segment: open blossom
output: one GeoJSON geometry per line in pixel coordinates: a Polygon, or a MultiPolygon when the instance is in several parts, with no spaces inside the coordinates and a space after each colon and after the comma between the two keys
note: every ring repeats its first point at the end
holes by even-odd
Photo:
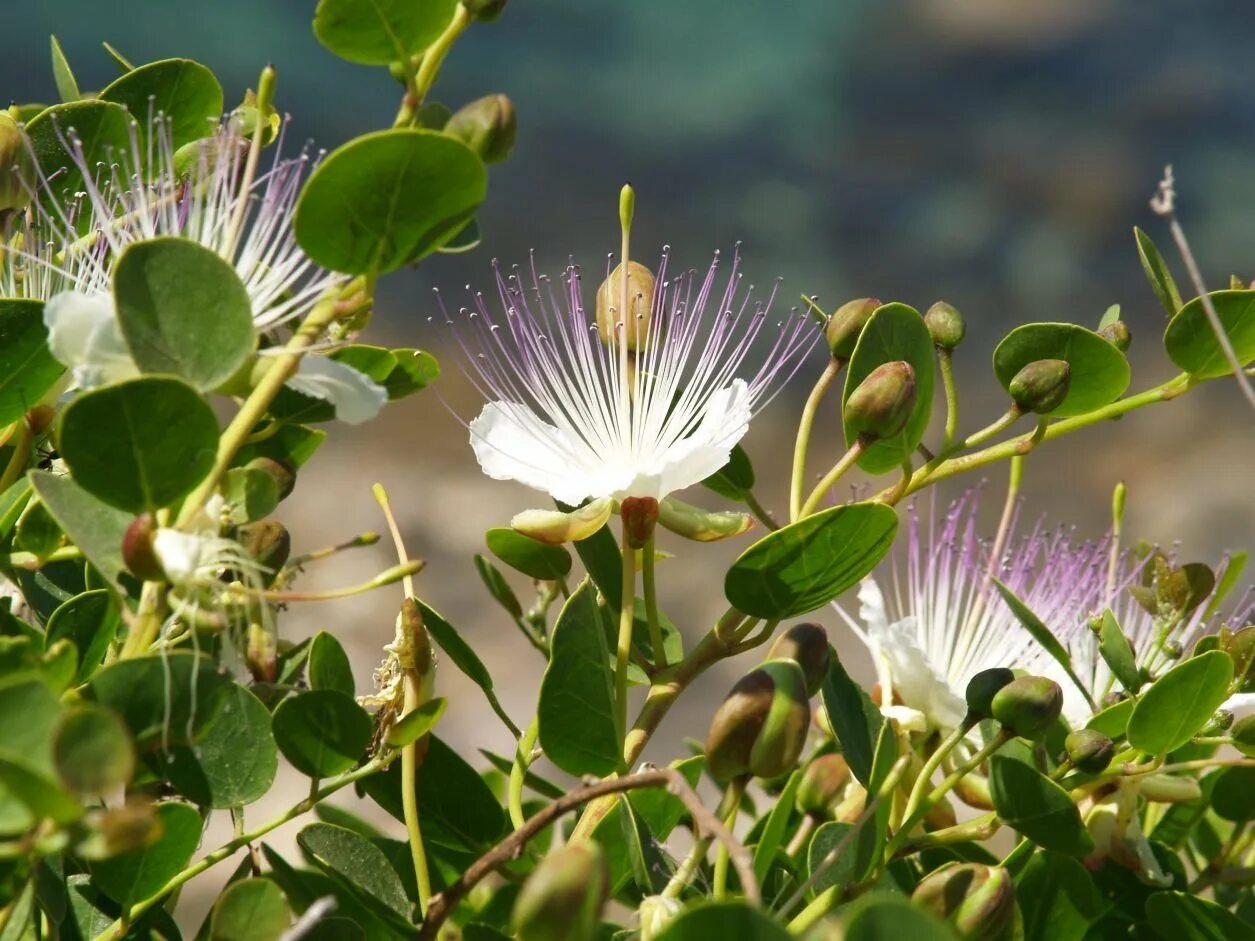
{"type": "MultiPolygon", "coordinates": [[[[40,175],[30,205],[0,248],[0,296],[42,299],[51,350],[70,369],[74,386],[89,388],[140,374],[119,327],[112,295],[113,267],[127,245],[162,236],[184,237],[210,249],[232,264],[248,292],[256,332],[264,334],[300,318],[344,277],[316,267],[297,245],[292,225],[296,201],[311,160],[307,151],[285,159],[280,141],[268,166],[249,180],[246,170],[249,141],[228,118],[188,153],[172,149],[164,117],[157,115],[150,122],[147,149],[141,144],[138,125],[132,124],[130,151],[110,155],[111,163],[89,166],[80,140],[72,130],[63,135],[64,145],[84,182],[84,190],[68,200],[58,198],[57,174],[40,175]]],[[[343,420],[371,418],[387,398],[384,389],[362,374],[325,357],[306,357],[290,385],[305,394],[332,401],[343,420]]]]}
{"type": "MultiPolygon", "coordinates": [[[[833,607],[871,652],[882,688],[889,688],[902,705],[889,707],[890,713],[914,730],[956,728],[966,715],[965,688],[974,675],[989,668],[1040,666],[1041,649],[998,595],[989,578],[989,548],[976,532],[977,494],[973,491],[953,502],[939,521],[931,513],[922,521],[914,504],[909,507],[905,569],[895,562],[889,577],[865,579],[859,591],[860,608],[856,619],[835,603],[833,607]]],[[[1084,622],[1105,600],[1107,547],[1103,542],[1075,544],[1064,530],[1048,531],[1038,526],[1023,536],[1011,538],[992,573],[1054,629],[1084,622]]]]}
{"type": "Polygon", "coordinates": [[[670,251],[664,248],[656,280],[628,301],[635,316],[618,317],[619,298],[610,298],[614,328],[598,330],[598,319],[585,305],[581,268],[569,265],[556,286],[546,275],[496,272],[499,312],[479,294],[454,316],[444,312],[468,363],[467,373],[488,402],[469,426],[471,444],[482,469],[491,478],[516,480],[571,505],[588,498],[663,497],[697,483],[723,466],[754,415],[795,370],[818,334],[812,323],[796,311],[775,320],[769,312],[775,289],[760,303],[743,284],[736,253],[721,287],[718,283],[722,262],[718,253],[704,276],[692,271],[669,276],[670,251]]]}

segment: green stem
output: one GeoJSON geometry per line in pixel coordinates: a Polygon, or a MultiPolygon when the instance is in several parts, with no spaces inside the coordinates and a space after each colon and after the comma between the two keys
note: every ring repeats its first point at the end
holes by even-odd
{"type": "Polygon", "coordinates": [[[788,929],[791,934],[797,935],[802,934],[831,910],[840,899],[841,887],[837,885],[833,885],[824,890],[796,916],[788,923],[788,929]]]}
{"type": "Polygon", "coordinates": [[[932,776],[944,760],[960,742],[962,742],[975,723],[965,717],[963,722],[951,732],[928,758],[915,781],[905,806],[904,819],[910,819],[918,809],[928,790],[932,776]]]}
{"type": "Polygon", "coordinates": [[[257,121],[247,155],[243,175],[238,188],[239,195],[220,254],[223,259],[233,264],[235,249],[253,198],[251,191],[263,145],[263,137],[268,126],[266,115],[273,99],[276,77],[275,69],[268,65],[263,69],[259,81],[256,99],[257,121]]]}
{"type": "MultiPolygon", "coordinates": [[[[716,813],[729,829],[732,829],[739,811],[741,799],[748,783],[748,778],[735,778],[727,785],[719,808],[716,813]]],[[[727,878],[730,859],[727,845],[721,842],[717,850],[713,874],[713,896],[715,900],[724,900],[727,894],[727,878]]]]}
{"type": "MultiPolygon", "coordinates": [[[[410,742],[401,751],[401,781],[403,812],[415,875],[420,915],[425,916],[432,892],[430,874],[422,839],[417,800],[417,752],[416,743],[410,742]]],[[[415,671],[407,669],[404,680],[404,716],[421,705],[421,680],[415,671]]]]}
{"type": "Polygon", "coordinates": [[[1021,863],[1026,862],[1035,850],[1035,845],[1026,838],[1022,838],[1019,842],[1003,859],[999,865],[1003,868],[1015,872],[1021,863]]]}
{"type": "Polygon", "coordinates": [[[795,522],[802,516],[802,497],[805,479],[805,470],[809,440],[818,408],[829,388],[841,369],[842,363],[833,357],[828,363],[809,395],[802,412],[794,449],[790,494],[790,521],[795,522]]]}
{"type": "Polygon", "coordinates": [[[667,665],[667,657],[661,632],[656,593],[655,574],[655,540],[652,530],[641,551],[642,559],[642,584],[646,614],[651,646],[653,651],[653,664],[655,669],[664,669],[667,665]]]}
{"type": "Polygon", "coordinates": [[[959,401],[953,367],[951,351],[938,348],[938,357],[947,408],[944,432],[944,439],[941,451],[944,453],[952,447],[956,436],[959,416],[959,401]]]}
{"type": "Polygon", "coordinates": [[[523,826],[526,821],[522,803],[522,794],[527,772],[531,762],[531,753],[538,737],[538,718],[534,718],[517,743],[516,754],[510,773],[508,792],[508,806],[512,824],[516,830],[523,826]]]}
{"type": "Polygon", "coordinates": [[[616,654],[615,687],[616,727],[622,736],[626,734],[627,724],[628,690],[627,675],[632,646],[632,635],[634,620],[636,579],[635,551],[629,547],[625,532],[623,541],[622,562],[622,592],[616,654]]]}
{"type": "Polygon", "coordinates": [[[166,586],[159,582],[147,581],[142,584],[140,598],[135,617],[129,629],[120,654],[121,659],[143,656],[157,639],[164,619],[166,586]]]}
{"type": "Polygon", "coordinates": [[[29,552],[15,552],[7,556],[6,563],[13,568],[36,571],[49,564],[60,561],[83,559],[82,551],[76,546],[70,546],[62,547],[45,556],[41,557],[29,552]]]}
{"type": "Polygon", "coordinates": [[[752,491],[746,491],[745,496],[745,501],[748,507],[757,519],[767,528],[774,531],[779,529],[780,525],[774,517],[758,500],[752,491]]]}
{"type": "Polygon", "coordinates": [[[92,941],[120,941],[125,931],[125,925],[134,921],[172,892],[193,878],[232,856],[236,851],[286,823],[308,812],[318,803],[345,787],[380,770],[385,762],[377,756],[363,766],[332,779],[324,784],[314,796],[305,798],[274,819],[234,838],[172,877],[153,895],[131,907],[124,918],[120,918],[95,937],[92,941]]]}
{"type": "Polygon", "coordinates": [[[417,113],[436,78],[444,60],[455,41],[464,32],[471,22],[471,17],[465,6],[460,2],[455,6],[454,16],[442,34],[423,54],[416,71],[411,74],[407,66],[407,89],[394,122],[394,127],[408,127],[414,123],[417,113]]]}
{"type": "Polygon", "coordinates": [[[844,474],[852,468],[867,447],[866,441],[861,435],[823,478],[803,503],[798,518],[804,518],[811,514],[826,494],[844,474]]]}
{"type": "Polygon", "coordinates": [[[0,476],[0,494],[6,490],[20,478],[30,457],[33,436],[26,419],[22,418],[17,423],[16,436],[13,443],[13,452],[8,462],[0,476]]]}

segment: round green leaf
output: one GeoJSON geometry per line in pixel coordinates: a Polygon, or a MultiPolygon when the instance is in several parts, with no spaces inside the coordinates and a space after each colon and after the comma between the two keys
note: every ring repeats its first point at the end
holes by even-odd
{"type": "Polygon", "coordinates": [[[1153,931],[1166,941],[1228,941],[1251,936],[1252,928],[1249,924],[1216,903],[1184,892],[1165,891],[1151,894],[1145,904],[1147,920],[1153,931]]]}
{"type": "Polygon", "coordinates": [[[465,144],[437,132],[414,129],[396,129],[364,135],[339,148],[322,161],[305,185],[296,210],[295,231],[300,246],[314,262],[326,268],[352,274],[388,272],[428,255],[455,234],[481,203],[486,193],[486,172],[481,161],[465,144]]]}
{"type": "Polygon", "coordinates": [[[53,612],[46,625],[47,641],[49,645],[63,638],[73,643],[79,653],[77,679],[80,683],[91,676],[102,661],[109,646],[114,640],[121,625],[121,619],[117,603],[112,592],[107,589],[95,589],[75,596],[64,602],[53,612]]]}
{"type": "Polygon", "coordinates": [[[572,560],[568,551],[562,547],[545,544],[508,528],[496,528],[486,531],[485,538],[489,550],[505,564],[534,579],[554,581],[566,576],[571,570],[572,560]]]}
{"type": "MultiPolygon", "coordinates": [[[[66,149],[65,142],[75,138],[81,143],[84,163],[87,167],[113,162],[129,151],[131,127],[136,123],[126,109],[116,103],[96,100],[70,102],[46,109],[29,122],[26,129],[39,165],[46,177],[61,171],[50,183],[52,195],[63,205],[85,189],[84,178],[70,152],[66,149]]],[[[79,228],[85,228],[91,217],[91,213],[83,213],[79,228]]]]}
{"type": "Polygon", "coordinates": [[[843,941],[945,941],[958,941],[958,937],[950,926],[925,909],[911,904],[904,896],[881,893],[867,896],[853,907],[846,923],[843,941]]]}
{"type": "Polygon", "coordinates": [[[307,671],[309,686],[314,690],[336,690],[351,698],[355,692],[355,684],[349,659],[343,647],[334,636],[321,630],[310,642],[307,671]]]}
{"type": "Polygon", "coordinates": [[[709,941],[714,938],[723,941],[789,941],[792,937],[783,926],[760,909],[741,901],[725,901],[704,904],[685,910],[658,935],[657,941],[709,941]]]}
{"type": "MultiPolygon", "coordinates": [[[[121,552],[124,536],[133,516],[97,499],[72,479],[45,471],[33,470],[28,472],[28,478],[39,497],[72,541],[107,582],[116,584],[125,566],[121,552]]],[[[76,638],[75,643],[85,650],[76,638]]]]}
{"type": "Polygon", "coordinates": [[[232,376],[252,353],[256,342],[249,295],[233,266],[211,250],[186,238],[164,236],[130,244],[118,260],[113,275],[113,291],[121,330],[135,362],[142,372],[176,374],[201,391],[211,390],[232,376]]]}
{"type": "Polygon", "coordinates": [[[442,697],[437,697],[429,700],[407,713],[392,726],[386,737],[387,744],[393,748],[402,748],[431,731],[444,713],[448,702],[442,697]]]}
{"type": "Polygon", "coordinates": [[[1137,701],[1128,720],[1127,737],[1130,745],[1147,754],[1162,755],[1181,747],[1205,725],[1228,696],[1228,688],[1233,678],[1233,662],[1228,654],[1214,649],[1178,664],[1153,683],[1137,701]]]}
{"type": "Polygon", "coordinates": [[[439,36],[450,22],[458,0],[325,0],[320,0],[316,9],[313,27],[318,40],[333,53],[348,61],[370,65],[387,65],[421,52],[439,36]]]}
{"type": "MultiPolygon", "coordinates": [[[[1164,344],[1171,361],[1184,371],[1199,378],[1211,378],[1232,374],[1232,369],[1220,346],[1199,297],[1183,306],[1170,321],[1164,335],[1164,344]]],[[[1209,294],[1219,319],[1241,364],[1245,367],[1255,360],[1255,290],[1223,290],[1209,294]]]]}
{"type": "Polygon", "coordinates": [[[298,844],[316,864],[330,875],[341,880],[354,890],[355,894],[377,911],[409,921],[410,903],[399,876],[382,851],[363,837],[345,828],[325,823],[315,823],[304,828],[297,836],[298,844]]]}
{"type": "Polygon", "coordinates": [[[1078,325],[1063,323],[1034,323],[1020,326],[1009,333],[995,348],[993,360],[996,375],[1005,390],[1019,370],[1032,362],[1044,359],[1065,360],[1070,366],[1069,391],[1063,402],[1050,414],[1060,417],[1081,415],[1111,403],[1123,393],[1130,381],[1130,368],[1125,356],[1109,342],[1094,332],[1078,325]]]}
{"type": "Polygon", "coordinates": [[[124,907],[129,907],[157,892],[190,861],[200,840],[202,825],[201,815],[189,804],[172,801],[159,804],[156,809],[161,834],[155,843],[91,864],[92,879],[97,887],[124,907]]]}
{"type": "MultiPolygon", "coordinates": [[[[0,716],[9,717],[7,721],[0,721],[0,789],[29,810],[32,821],[48,816],[59,822],[70,822],[81,813],[80,807],[59,786],[54,763],[53,739],[61,708],[55,693],[44,680],[30,673],[16,673],[0,679],[0,716]],[[13,721],[11,717],[20,717],[20,721],[13,721]]],[[[13,811],[7,807],[3,816],[9,818],[13,811]]]]}
{"type": "Polygon", "coordinates": [[[419,391],[439,377],[440,373],[439,363],[432,354],[413,348],[398,348],[391,351],[396,363],[392,370],[381,382],[387,391],[389,401],[395,401],[419,391]]]}
{"type": "Polygon", "coordinates": [[[218,422],[211,408],[195,390],[178,379],[163,377],[142,377],[83,393],[64,410],[59,431],[58,450],[72,472],[74,480],[88,492],[114,506],[134,513],[165,507],[187,494],[209,472],[214,462],[218,438],[218,422]]]}
{"type": "MultiPolygon", "coordinates": [[[[931,414],[935,364],[932,339],[920,314],[908,305],[891,303],[878,308],[863,328],[846,370],[846,379],[842,396],[843,406],[863,380],[878,367],[888,362],[905,361],[914,369],[916,384],[916,400],[910,416],[903,430],[894,436],[874,442],[859,459],[858,464],[866,472],[876,474],[894,470],[917,448],[926,430],[931,414]]],[[[852,445],[858,434],[848,426],[844,431],[847,446],[852,445]]]]}
{"type": "Polygon", "coordinates": [[[171,144],[174,149],[212,133],[223,113],[223,91],[214,75],[206,66],[188,59],[175,58],[152,62],[130,70],[102,90],[98,96],[100,100],[120,104],[139,120],[142,131],[141,143],[146,145],[150,118],[161,116],[167,119],[171,144]]]}
{"type": "Polygon", "coordinates": [[[327,777],[347,770],[357,764],[370,741],[373,726],[369,715],[352,698],[337,690],[312,690],[283,701],[275,711],[273,718],[273,733],[280,751],[297,770],[311,777],[327,777]]]}
{"type": "Polygon", "coordinates": [[[59,777],[69,790],[77,794],[92,797],[103,795],[128,782],[133,774],[135,759],[131,738],[121,719],[113,711],[98,705],[87,703],[73,708],[62,714],[54,734],[54,759],[59,777]]]}
{"type": "Polygon", "coordinates": [[[1017,759],[996,755],[991,758],[990,792],[998,815],[1021,834],[1044,848],[1071,855],[1081,856],[1093,851],[1094,844],[1069,793],[1027,764],[1017,759]]]}
{"type": "Polygon", "coordinates": [[[259,468],[242,467],[229,469],[224,476],[221,489],[228,508],[230,521],[235,524],[242,524],[259,520],[273,512],[279,501],[279,486],[273,475],[259,468]]]}
{"type": "Polygon", "coordinates": [[[897,516],[892,508],[881,503],[867,502],[833,507],[773,532],[745,550],[726,574],[724,588],[727,599],[743,614],[768,619],[784,619],[804,614],[828,603],[868,574],[890,549],[897,530],[897,516]]]}
{"type": "Polygon", "coordinates": [[[1244,822],[1255,818],[1255,767],[1240,766],[1226,768],[1218,773],[1212,792],[1212,808],[1220,818],[1236,822],[1244,822]]]}
{"type": "Polygon", "coordinates": [[[64,367],[52,357],[47,344],[48,336],[42,317],[43,302],[27,299],[0,299],[0,427],[6,426],[22,416],[37,403],[64,371],[64,367]]]}
{"type": "Polygon", "coordinates": [[[282,891],[272,880],[263,878],[251,878],[229,885],[215,905],[210,920],[209,941],[278,941],[291,924],[292,913],[282,891]]]}

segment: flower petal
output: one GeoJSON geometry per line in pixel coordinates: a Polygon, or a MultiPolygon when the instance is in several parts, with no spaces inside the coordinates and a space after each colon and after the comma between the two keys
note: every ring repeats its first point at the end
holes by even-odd
{"type": "Polygon", "coordinates": [[[334,406],[337,419],[350,424],[358,424],[374,418],[388,399],[385,388],[356,369],[323,355],[308,355],[302,358],[297,374],[288,381],[287,385],[300,393],[329,402],[334,406]]]}
{"type": "Polygon", "coordinates": [[[43,318],[49,333],[49,346],[55,358],[72,369],[76,386],[85,389],[137,376],[139,372],[122,335],[111,296],[106,294],[87,294],[76,291],[66,291],[53,296],[45,304],[43,318]]]}
{"type": "Polygon", "coordinates": [[[711,396],[698,427],[690,434],[666,449],[657,465],[643,470],[629,488],[628,496],[651,496],[658,499],[698,483],[719,470],[728,462],[732,449],[747,432],[752,414],[749,387],[743,380],[737,379],[729,386],[711,396]]]}
{"type": "Polygon", "coordinates": [[[947,729],[957,727],[963,719],[966,712],[966,703],[951,688],[928,661],[924,652],[918,644],[915,618],[911,617],[889,624],[880,623],[869,627],[869,640],[874,650],[888,661],[894,692],[906,706],[922,712],[931,726],[947,729]]]}

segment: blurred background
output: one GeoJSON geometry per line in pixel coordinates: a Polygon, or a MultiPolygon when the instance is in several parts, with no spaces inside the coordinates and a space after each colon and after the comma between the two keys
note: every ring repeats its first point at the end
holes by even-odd
{"type": "MultiPolygon", "coordinates": [[[[1130,228],[1145,227],[1185,281],[1165,228],[1146,205],[1166,162],[1176,167],[1180,215],[1212,289],[1255,276],[1255,14],[1220,0],[1196,0],[1187,11],[1164,0],[1056,0],[1046,5],[997,0],[796,0],[788,5],[731,0],[513,0],[498,23],[473,27],[450,54],[433,97],[454,107],[489,92],[508,92],[519,115],[519,138],[510,162],[492,167],[489,198],[479,217],[484,243],[468,256],[439,256],[385,281],[368,341],[443,349],[444,336],[429,326],[431,285],[488,284],[490,258],[522,262],[533,247],[542,266],[557,271],[571,254],[594,269],[617,244],[616,193],[625,179],[639,191],[634,245],[643,261],[669,242],[685,264],[704,265],[714,249],[743,239],[748,279],[784,278],[783,298],[814,292],[830,309],[849,297],[872,295],[918,306],[948,299],[967,316],[969,337],[957,355],[966,430],[982,426],[1005,409],[988,360],[1002,334],[1028,320],[1066,320],[1094,326],[1109,303],[1120,303],[1133,335],[1134,390],[1172,374],[1159,344],[1165,317],[1142,276],[1130,228]]],[[[403,519],[412,553],[430,560],[419,589],[481,650],[517,723],[526,724],[543,663],[485,598],[471,564],[485,530],[546,498],[480,476],[459,424],[430,391],[393,407],[368,427],[336,429],[283,509],[297,545],[309,550],[382,525],[369,484],[383,481],[403,519]]],[[[279,69],[279,106],[293,115],[292,134],[331,149],[357,133],[391,125],[400,92],[385,70],[346,64],[320,47],[311,31],[313,0],[222,0],[196,4],[151,0],[47,0],[24,6],[0,34],[0,89],[13,101],[53,97],[46,35],[56,32],[84,88],[103,86],[116,72],[98,43],[106,38],[135,62],[184,55],[209,64],[236,102],[268,61],[279,69]]],[[[1121,478],[1130,485],[1128,532],[1214,563],[1226,549],[1252,549],[1252,417],[1230,382],[1216,382],[1186,397],[1052,443],[1028,462],[1024,513],[1098,537],[1108,524],[1111,487],[1121,478]]],[[[721,612],[721,568],[743,545],[723,547],[666,546],[687,558],[660,568],[662,605],[692,640],[721,612]]],[[[392,632],[398,592],[295,612],[292,633],[333,630],[354,652],[360,689],[392,632]]],[[[745,444],[758,465],[763,503],[781,508],[787,468],[772,459],[790,449],[797,407],[822,363],[821,356],[757,422],[745,444]]],[[[507,751],[510,740],[474,687],[446,667],[439,689],[452,700],[442,734],[465,750],[476,744],[507,751]]],[[[683,736],[703,736],[711,707],[746,663],[703,678],[692,707],[672,717],[647,757],[673,758],[683,736]]],[[[347,584],[390,564],[383,545],[310,570],[309,585],[347,584]]],[[[440,395],[466,419],[480,407],[449,357],[440,395]]],[[[814,449],[816,474],[837,456],[835,413],[814,449]]],[[[986,512],[1000,506],[1005,468],[988,468],[986,512]]],[[[858,662],[849,634],[828,616],[832,640],[858,662]]],[[[688,498],[715,506],[720,498],[695,491],[688,498]]]]}

